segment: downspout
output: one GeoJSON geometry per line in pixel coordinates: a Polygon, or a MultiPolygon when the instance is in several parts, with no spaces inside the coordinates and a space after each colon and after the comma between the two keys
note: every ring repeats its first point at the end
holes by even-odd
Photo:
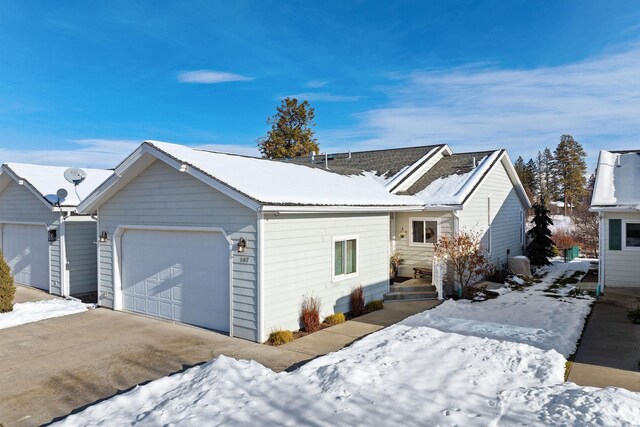
{"type": "Polygon", "coordinates": [[[604,293],[605,285],[605,219],[603,210],[598,212],[599,222],[599,247],[598,280],[598,285],[596,289],[596,298],[600,298],[600,295],[604,293]]]}
{"type": "Polygon", "coordinates": [[[267,340],[264,334],[264,277],[263,273],[264,263],[264,220],[264,213],[261,205],[257,211],[257,258],[256,262],[257,268],[257,335],[257,341],[261,343],[267,340]]]}
{"type": "Polygon", "coordinates": [[[58,240],[60,255],[60,277],[61,295],[64,297],[70,297],[70,290],[68,289],[67,270],[66,243],[65,235],[66,229],[66,219],[70,216],[70,212],[63,212],[60,207],[59,220],[60,236],[58,240]]]}

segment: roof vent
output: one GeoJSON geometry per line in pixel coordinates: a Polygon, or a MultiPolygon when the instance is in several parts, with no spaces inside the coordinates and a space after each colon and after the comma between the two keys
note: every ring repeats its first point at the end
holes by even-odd
{"type": "Polygon", "coordinates": [[[312,151],[310,154],[311,163],[313,164],[315,160],[315,151],[312,151]]]}
{"type": "Polygon", "coordinates": [[[352,155],[351,157],[351,151],[349,151],[348,154],[348,159],[351,159],[352,155]]]}
{"type": "Polygon", "coordinates": [[[328,155],[325,151],[325,169],[328,169],[328,155]]]}
{"type": "Polygon", "coordinates": [[[617,167],[621,167],[621,159],[622,155],[617,155],[616,157],[615,166],[617,167]]]}
{"type": "Polygon", "coordinates": [[[476,164],[476,158],[474,155],[473,160],[473,168],[475,169],[477,165],[476,164]]]}

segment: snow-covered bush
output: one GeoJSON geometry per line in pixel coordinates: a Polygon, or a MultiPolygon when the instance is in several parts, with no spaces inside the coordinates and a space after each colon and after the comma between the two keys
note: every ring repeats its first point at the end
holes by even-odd
{"type": "Polygon", "coordinates": [[[10,269],[3,256],[0,250],[0,313],[12,312],[13,308],[13,305],[16,289],[10,269]]]}

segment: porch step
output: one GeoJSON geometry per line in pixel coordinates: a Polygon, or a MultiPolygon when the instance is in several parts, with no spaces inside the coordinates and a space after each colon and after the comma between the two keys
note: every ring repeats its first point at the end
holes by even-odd
{"type": "Polygon", "coordinates": [[[437,299],[437,292],[433,291],[422,291],[408,292],[402,291],[404,292],[389,292],[384,295],[384,301],[407,300],[418,300],[433,299],[437,299]]]}
{"type": "Polygon", "coordinates": [[[436,292],[435,286],[428,284],[419,284],[421,283],[415,284],[412,283],[408,284],[394,284],[390,286],[390,292],[436,292]]]}
{"type": "Polygon", "coordinates": [[[640,307],[640,289],[636,288],[618,288],[606,287],[604,293],[600,299],[600,302],[606,303],[617,306],[629,309],[635,309],[640,307]]]}

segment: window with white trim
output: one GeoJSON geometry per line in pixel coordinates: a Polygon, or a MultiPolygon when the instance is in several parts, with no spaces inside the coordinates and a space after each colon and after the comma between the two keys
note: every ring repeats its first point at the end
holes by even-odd
{"type": "Polygon", "coordinates": [[[640,249],[640,222],[625,222],[625,248],[636,248],[640,249]]]}
{"type": "Polygon", "coordinates": [[[334,242],[334,277],[339,278],[358,273],[357,272],[357,238],[353,237],[337,239],[334,242]]]}
{"type": "Polygon", "coordinates": [[[438,225],[437,221],[411,218],[411,244],[433,244],[437,243],[438,233],[438,225]]]}

